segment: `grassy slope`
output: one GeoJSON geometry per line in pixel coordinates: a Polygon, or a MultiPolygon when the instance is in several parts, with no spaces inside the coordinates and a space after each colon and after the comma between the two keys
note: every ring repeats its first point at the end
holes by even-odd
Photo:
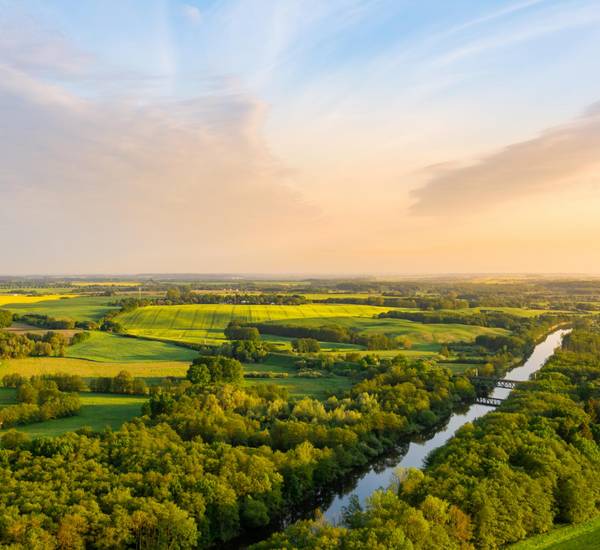
{"type": "Polygon", "coordinates": [[[66,356],[72,358],[86,359],[90,361],[136,363],[150,361],[160,362],[165,361],[184,361],[189,362],[199,354],[195,351],[168,343],[124,337],[101,332],[91,332],[89,339],[81,343],[68,347],[66,356]]]}
{"type": "Polygon", "coordinates": [[[566,526],[555,529],[549,533],[531,538],[510,547],[511,550],[593,550],[600,549],[600,517],[582,524],[573,526],[566,526]]]}
{"type": "Polygon", "coordinates": [[[77,321],[91,320],[96,321],[102,317],[110,310],[116,308],[108,304],[116,299],[115,298],[94,296],[80,296],[76,297],[59,299],[47,299],[43,301],[38,301],[34,303],[8,303],[3,307],[19,314],[32,313],[48,315],[52,317],[70,319],[77,321]]]}
{"type": "Polygon", "coordinates": [[[290,321],[295,319],[333,317],[371,317],[376,314],[389,309],[370,306],[315,304],[309,304],[297,306],[204,304],[199,305],[169,306],[152,306],[138,309],[118,316],[116,320],[123,324],[130,333],[164,339],[213,344],[222,343],[224,339],[223,331],[231,319],[250,322],[254,321],[259,322],[282,319],[290,321]]]}
{"type": "MultiPolygon", "coordinates": [[[[120,395],[82,393],[80,395],[82,406],[80,414],[72,417],[52,420],[18,427],[18,430],[32,437],[55,436],[87,426],[97,431],[103,430],[106,426],[117,430],[125,422],[141,414],[141,408],[146,399],[145,397],[120,395]]],[[[12,400],[14,404],[14,390],[0,389],[0,404],[4,398],[6,404],[10,404],[8,392],[12,392],[12,400]]]]}
{"type": "MultiPolygon", "coordinates": [[[[299,326],[316,327],[326,324],[335,324],[350,328],[358,329],[362,333],[382,333],[395,336],[406,336],[416,345],[428,349],[427,344],[439,344],[457,341],[473,341],[479,334],[506,334],[506,330],[458,324],[426,324],[400,319],[378,318],[328,317],[320,318],[296,319],[292,323],[299,326]]],[[[287,320],[274,320],[271,324],[285,324],[287,320]]]]}

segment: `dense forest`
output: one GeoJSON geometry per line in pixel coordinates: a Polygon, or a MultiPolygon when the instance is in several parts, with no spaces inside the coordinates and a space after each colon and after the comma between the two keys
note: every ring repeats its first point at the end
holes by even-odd
{"type": "Polygon", "coordinates": [[[346,511],[343,525],[335,527],[321,521],[298,523],[254,548],[468,548],[495,549],[533,534],[547,531],[558,523],[578,523],[599,513],[600,501],[600,479],[597,474],[600,467],[600,330],[596,327],[579,328],[565,338],[563,349],[556,353],[534,380],[517,389],[497,412],[491,412],[472,424],[465,425],[450,442],[433,453],[424,472],[413,470],[400,471],[398,486],[374,493],[363,510],[355,501],[346,511]]]}
{"type": "Polygon", "coordinates": [[[143,418],[125,425],[120,431],[92,434],[82,431],[55,438],[30,440],[10,431],[3,436],[0,457],[0,507],[6,510],[0,525],[0,540],[6,544],[19,544],[27,548],[76,547],[83,545],[108,548],[126,545],[141,548],[175,547],[180,548],[204,547],[239,536],[243,531],[283,521],[301,503],[317,499],[348,472],[366,463],[402,438],[446,417],[455,406],[472,398],[475,391],[466,378],[453,376],[449,370],[422,362],[410,363],[402,358],[373,365],[363,380],[346,397],[333,397],[324,403],[310,398],[290,400],[283,390],[271,385],[243,389],[234,383],[240,378],[232,358],[208,357],[191,366],[187,381],[154,390],[143,418]],[[221,364],[220,379],[206,379],[206,365],[221,364]],[[43,470],[45,483],[36,483],[43,470]]]}

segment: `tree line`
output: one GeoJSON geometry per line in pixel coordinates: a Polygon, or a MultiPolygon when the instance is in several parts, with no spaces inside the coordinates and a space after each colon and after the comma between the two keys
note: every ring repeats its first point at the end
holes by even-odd
{"type": "Polygon", "coordinates": [[[4,429],[15,426],[28,424],[75,415],[79,413],[81,406],[78,394],[61,391],[55,381],[46,377],[33,377],[29,380],[13,378],[8,380],[5,376],[3,381],[4,385],[15,383],[17,404],[6,406],[0,409],[0,428],[4,429]]]}

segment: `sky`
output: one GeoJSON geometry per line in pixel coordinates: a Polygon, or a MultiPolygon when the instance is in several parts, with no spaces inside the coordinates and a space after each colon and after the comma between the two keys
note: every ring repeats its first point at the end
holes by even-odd
{"type": "Polygon", "coordinates": [[[409,274],[414,273],[600,273],[600,2],[594,0],[205,0],[0,0],[0,274],[235,273],[409,274]]]}

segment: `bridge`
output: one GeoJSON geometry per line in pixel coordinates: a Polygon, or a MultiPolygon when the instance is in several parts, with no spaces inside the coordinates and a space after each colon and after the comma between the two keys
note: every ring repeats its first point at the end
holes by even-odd
{"type": "Polygon", "coordinates": [[[476,385],[482,385],[488,387],[494,387],[510,389],[514,389],[519,384],[523,383],[523,381],[496,378],[492,377],[486,377],[476,376],[470,378],[471,382],[476,385]]]}
{"type": "Polygon", "coordinates": [[[487,406],[496,407],[500,406],[503,401],[504,400],[500,399],[491,397],[482,396],[484,397],[477,397],[475,401],[476,404],[484,405],[487,406]]]}

